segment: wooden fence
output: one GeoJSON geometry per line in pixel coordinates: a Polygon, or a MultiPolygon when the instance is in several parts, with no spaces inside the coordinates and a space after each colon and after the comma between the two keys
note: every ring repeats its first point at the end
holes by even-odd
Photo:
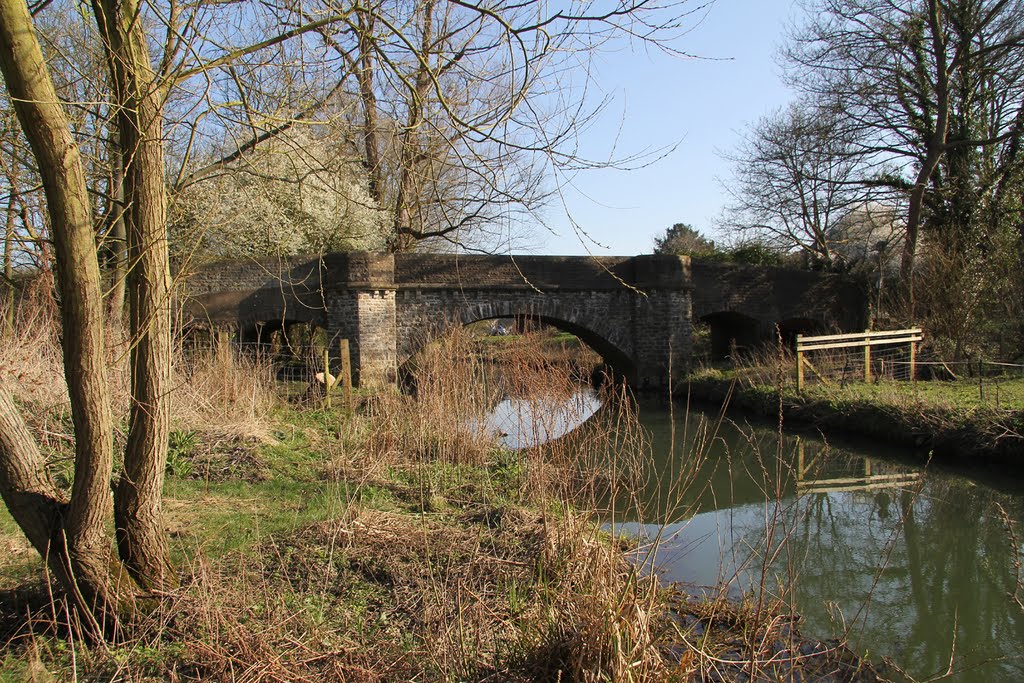
{"type": "Polygon", "coordinates": [[[890,331],[865,331],[860,333],[814,336],[797,335],[796,343],[797,359],[797,376],[798,390],[803,391],[805,380],[805,368],[809,370],[823,379],[806,355],[811,352],[833,349],[848,349],[863,348],[864,362],[864,381],[868,383],[872,382],[871,363],[872,348],[905,344],[909,344],[909,378],[915,379],[916,345],[923,339],[921,328],[913,328],[890,331]]]}

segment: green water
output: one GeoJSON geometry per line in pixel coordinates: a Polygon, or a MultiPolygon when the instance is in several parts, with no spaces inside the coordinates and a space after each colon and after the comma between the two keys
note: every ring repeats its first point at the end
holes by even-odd
{"type": "Polygon", "coordinates": [[[825,441],[812,433],[779,435],[772,426],[739,424],[692,410],[688,418],[661,405],[643,404],[639,414],[652,439],[656,474],[646,489],[647,511],[619,522],[652,538],[660,532],[658,571],[667,579],[697,586],[726,585],[733,597],[754,596],[762,589],[794,606],[804,616],[803,633],[817,638],[844,637],[852,649],[877,660],[884,655],[920,681],[946,672],[952,665],[952,682],[1024,682],[1024,605],[1024,590],[1017,582],[1024,532],[1024,485],[998,475],[985,482],[962,473],[912,465],[907,453],[861,443],[825,441]],[[1007,530],[1007,519],[1015,526],[1016,539],[1007,530]]]}

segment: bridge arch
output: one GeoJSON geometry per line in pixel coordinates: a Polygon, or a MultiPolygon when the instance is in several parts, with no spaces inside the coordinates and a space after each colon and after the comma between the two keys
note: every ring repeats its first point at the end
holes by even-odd
{"type": "Polygon", "coordinates": [[[751,348],[763,339],[762,330],[762,322],[752,316],[733,310],[726,310],[703,315],[699,320],[710,329],[711,353],[713,359],[720,360],[730,356],[734,350],[744,351],[751,348]]]}
{"type": "Polygon", "coordinates": [[[572,295],[561,297],[540,297],[533,301],[498,300],[450,302],[434,307],[431,316],[420,310],[419,321],[399,321],[398,364],[402,366],[426,345],[444,335],[456,325],[467,325],[484,320],[503,319],[531,320],[551,326],[574,335],[601,356],[609,367],[617,374],[624,377],[634,377],[638,366],[632,355],[628,326],[613,317],[596,315],[572,295]]]}
{"type": "Polygon", "coordinates": [[[796,340],[797,335],[803,335],[824,334],[828,330],[828,326],[824,321],[812,318],[802,317],[795,317],[783,320],[778,323],[778,327],[782,342],[785,347],[795,350],[796,340]]]}

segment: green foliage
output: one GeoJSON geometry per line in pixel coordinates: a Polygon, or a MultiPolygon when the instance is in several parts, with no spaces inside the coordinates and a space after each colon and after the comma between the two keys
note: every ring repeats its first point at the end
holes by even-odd
{"type": "Polygon", "coordinates": [[[677,223],[666,229],[664,236],[655,238],[655,246],[654,253],[660,254],[683,255],[701,257],[708,256],[716,252],[715,242],[707,238],[701,233],[690,225],[683,223],[677,223]]]}
{"type": "Polygon", "coordinates": [[[744,264],[770,266],[778,266],[782,264],[782,258],[780,253],[776,250],[763,244],[757,243],[752,243],[732,248],[728,253],[730,261],[744,264]]]}
{"type": "Polygon", "coordinates": [[[783,254],[777,249],[765,244],[756,242],[750,242],[733,247],[721,249],[708,253],[696,255],[700,259],[714,262],[769,266],[781,266],[785,264],[783,254]]]}
{"type": "Polygon", "coordinates": [[[192,460],[199,442],[199,434],[193,430],[172,430],[169,436],[169,441],[166,468],[167,473],[177,477],[185,478],[192,474],[194,468],[192,460]]]}

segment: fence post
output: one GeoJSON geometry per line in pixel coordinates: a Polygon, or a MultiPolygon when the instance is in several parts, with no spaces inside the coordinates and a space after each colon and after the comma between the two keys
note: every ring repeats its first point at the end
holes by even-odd
{"type": "Polygon", "coordinates": [[[329,370],[330,366],[329,359],[329,351],[325,349],[323,354],[324,368],[324,401],[326,410],[331,408],[331,400],[330,393],[333,384],[329,370]]]}
{"type": "Polygon", "coordinates": [[[340,341],[341,371],[341,380],[343,384],[343,393],[346,410],[352,411],[352,381],[351,370],[350,343],[348,339],[343,339],[340,341]]]}
{"type": "Polygon", "coordinates": [[[230,347],[230,338],[227,330],[216,330],[216,354],[217,362],[222,373],[222,395],[225,407],[227,406],[230,394],[229,387],[231,368],[232,351],[230,347]]]}
{"type": "Polygon", "coordinates": [[[803,334],[797,334],[796,338],[797,358],[797,382],[798,392],[802,392],[804,385],[804,372],[803,351],[801,346],[803,334]]]}
{"type": "Polygon", "coordinates": [[[979,354],[978,367],[979,391],[979,401],[984,402],[985,398],[984,396],[983,373],[983,359],[979,354]]]}
{"type": "Polygon", "coordinates": [[[227,332],[223,330],[216,330],[215,334],[216,340],[216,355],[219,362],[226,365],[226,360],[230,352],[230,340],[227,332]]]}
{"type": "Polygon", "coordinates": [[[805,462],[805,445],[802,439],[797,436],[797,452],[798,456],[797,469],[797,481],[799,482],[803,481],[806,473],[805,462]]]}
{"type": "Polygon", "coordinates": [[[871,384],[871,357],[870,334],[870,330],[865,330],[864,365],[865,363],[864,377],[865,383],[871,384]]]}
{"type": "Polygon", "coordinates": [[[909,364],[910,379],[912,382],[916,382],[916,342],[910,341],[909,364]]]}

